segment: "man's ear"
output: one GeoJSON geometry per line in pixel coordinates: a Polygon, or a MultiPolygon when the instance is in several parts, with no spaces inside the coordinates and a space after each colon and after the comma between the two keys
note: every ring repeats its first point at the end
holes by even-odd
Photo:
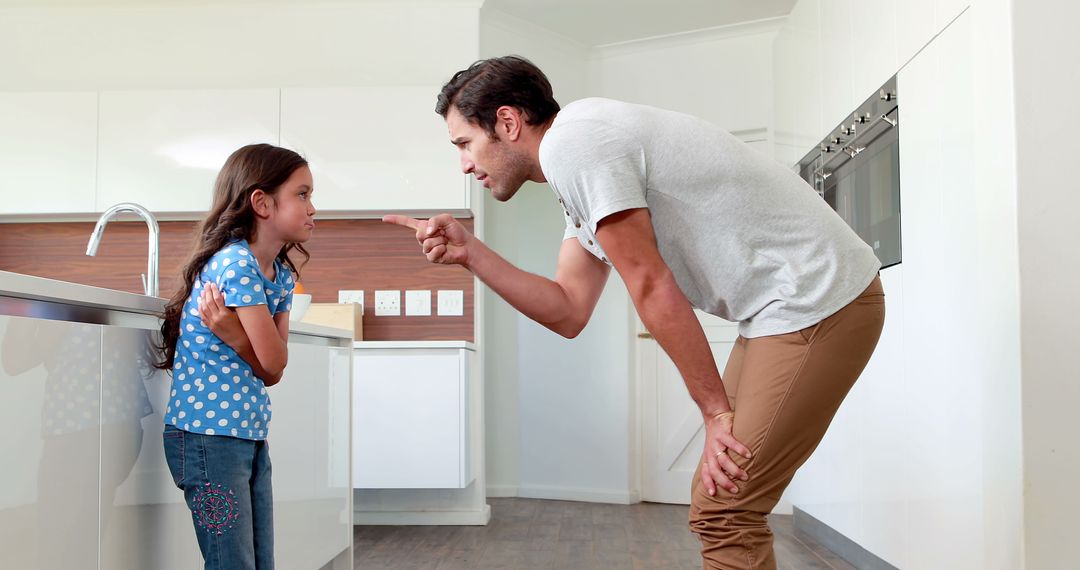
{"type": "Polygon", "coordinates": [[[523,115],[521,111],[514,107],[503,105],[496,110],[496,122],[495,126],[496,132],[507,140],[512,141],[516,141],[520,136],[525,123],[523,115]]]}
{"type": "Polygon", "coordinates": [[[260,189],[256,189],[250,196],[250,200],[252,208],[256,216],[263,219],[268,218],[274,205],[273,197],[269,195],[260,189]]]}

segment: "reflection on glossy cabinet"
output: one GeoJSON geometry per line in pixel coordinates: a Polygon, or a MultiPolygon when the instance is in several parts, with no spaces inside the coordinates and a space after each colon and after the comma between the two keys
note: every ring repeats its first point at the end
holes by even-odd
{"type": "Polygon", "coordinates": [[[99,491],[101,510],[99,525],[101,545],[100,569],[137,570],[148,568],[168,570],[188,570],[201,567],[202,559],[196,541],[190,512],[185,504],[183,494],[174,484],[164,458],[162,441],[163,415],[171,390],[171,379],[169,375],[152,367],[155,334],[149,327],[157,323],[147,317],[147,328],[102,327],[102,348],[101,473],[99,491]]]}
{"type": "Polygon", "coordinates": [[[0,214],[40,214],[94,211],[98,94],[93,92],[39,93],[9,93],[0,93],[0,182],[0,214]]]}
{"type": "Polygon", "coordinates": [[[228,155],[241,146],[253,143],[279,143],[279,89],[246,89],[241,90],[141,91],[108,91],[100,93],[98,153],[99,157],[96,211],[102,211],[114,203],[126,201],[137,202],[155,212],[198,212],[207,210],[210,204],[213,182],[228,155]]]}
{"type": "Polygon", "coordinates": [[[97,561],[99,438],[98,414],[101,403],[101,326],[21,317],[0,316],[0,445],[4,450],[4,468],[0,480],[0,550],[5,568],[27,568],[60,569],[85,567],[86,561],[97,561]]]}
{"type": "Polygon", "coordinates": [[[458,162],[456,149],[450,145],[445,123],[433,110],[439,87],[385,87],[368,86],[352,88],[287,88],[282,90],[281,129],[282,144],[303,154],[311,163],[316,185],[315,206],[321,210],[458,210],[469,208],[468,186],[458,162]]]}
{"type": "Polygon", "coordinates": [[[375,349],[355,349],[353,384],[353,486],[358,489],[455,489],[467,487],[473,480],[470,456],[470,425],[469,406],[470,382],[469,349],[375,349]]]}
{"type": "Polygon", "coordinates": [[[348,479],[348,464],[350,361],[350,348],[326,346],[324,338],[293,336],[289,341],[289,365],[280,383],[270,389],[274,412],[269,440],[274,473],[275,548],[277,566],[283,568],[319,568],[351,545],[351,490],[348,479]]]}

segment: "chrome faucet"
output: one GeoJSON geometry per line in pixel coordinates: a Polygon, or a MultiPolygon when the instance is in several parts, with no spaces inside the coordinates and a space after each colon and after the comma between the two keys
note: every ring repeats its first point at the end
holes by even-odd
{"type": "Polygon", "coordinates": [[[147,273],[142,276],[144,291],[147,296],[157,297],[159,292],[158,277],[159,235],[159,226],[153,214],[141,205],[133,203],[119,203],[108,208],[99,218],[88,243],[86,255],[95,256],[106,226],[112,218],[121,212],[132,212],[140,216],[148,226],[149,232],[149,239],[147,273]]]}

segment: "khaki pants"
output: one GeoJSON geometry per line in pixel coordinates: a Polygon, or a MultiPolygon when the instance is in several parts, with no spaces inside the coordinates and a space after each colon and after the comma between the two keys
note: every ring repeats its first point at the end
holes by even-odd
{"type": "Polygon", "coordinates": [[[719,486],[711,498],[700,481],[700,469],[693,478],[689,525],[701,540],[704,569],[772,570],[776,568],[772,537],[766,519],[796,472],[819,444],[840,404],[865,367],[879,339],[885,315],[884,291],[877,277],[861,295],[838,312],[811,327],[793,333],[749,339],[738,337],[722,378],[735,411],[734,436],[752,451],[752,460],[731,453],[732,458],[749,474],[749,482],[736,481],[741,490],[735,496],[719,486]]]}

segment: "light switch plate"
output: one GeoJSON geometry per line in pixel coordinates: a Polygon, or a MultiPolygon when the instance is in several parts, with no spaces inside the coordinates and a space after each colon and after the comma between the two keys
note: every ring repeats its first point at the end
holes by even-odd
{"type": "Polygon", "coordinates": [[[400,290],[375,290],[375,316],[400,316],[400,290]]]}
{"type": "Polygon", "coordinates": [[[463,290],[438,290],[438,316],[463,316],[463,290]]]}
{"type": "Polygon", "coordinates": [[[405,293],[405,312],[406,316],[431,316],[431,290],[407,290],[405,293]]]}
{"type": "Polygon", "coordinates": [[[364,290],[339,290],[338,295],[338,303],[353,303],[363,305],[364,290]]]}

